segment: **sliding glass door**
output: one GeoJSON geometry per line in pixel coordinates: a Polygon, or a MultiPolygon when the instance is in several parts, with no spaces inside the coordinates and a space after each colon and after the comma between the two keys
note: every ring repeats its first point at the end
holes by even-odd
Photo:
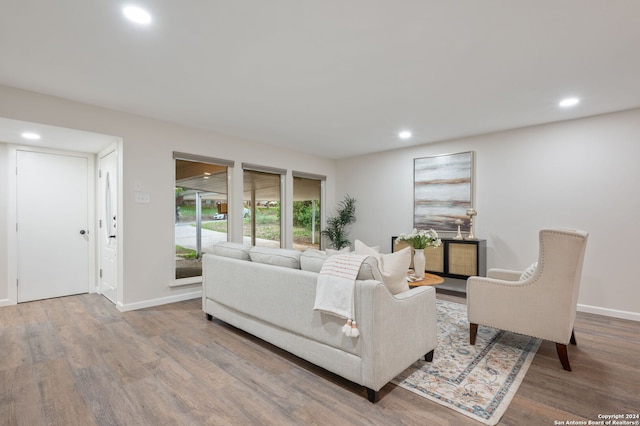
{"type": "Polygon", "coordinates": [[[244,211],[243,238],[245,243],[254,246],[281,247],[281,174],[255,170],[256,166],[251,169],[245,168],[243,173],[244,191],[244,211]]]}
{"type": "Polygon", "coordinates": [[[202,276],[201,258],[203,253],[209,251],[212,245],[219,241],[227,241],[227,207],[228,203],[227,176],[228,169],[226,165],[222,165],[182,159],[178,156],[175,161],[175,279],[202,276]]]}
{"type": "Polygon", "coordinates": [[[318,177],[305,174],[298,172],[293,172],[293,248],[300,250],[304,250],[308,248],[320,249],[321,240],[320,236],[321,216],[320,218],[321,206],[321,193],[323,177],[319,176],[318,177]]]}

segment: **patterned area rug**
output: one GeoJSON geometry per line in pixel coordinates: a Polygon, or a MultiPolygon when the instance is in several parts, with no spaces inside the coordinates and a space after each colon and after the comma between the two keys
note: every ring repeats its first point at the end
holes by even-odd
{"type": "Polygon", "coordinates": [[[469,325],[467,320],[466,305],[437,300],[438,342],[433,362],[418,361],[392,381],[400,386],[488,425],[496,425],[510,403],[525,375],[533,359],[541,341],[537,339],[512,333],[481,326],[479,328],[475,346],[469,346],[469,325]]]}

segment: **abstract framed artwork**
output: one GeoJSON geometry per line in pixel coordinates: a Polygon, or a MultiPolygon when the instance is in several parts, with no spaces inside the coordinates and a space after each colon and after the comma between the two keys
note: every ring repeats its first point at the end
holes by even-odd
{"type": "Polygon", "coordinates": [[[442,155],[414,159],[414,227],[418,229],[433,229],[437,231],[452,232],[457,231],[456,219],[461,219],[463,223],[462,227],[468,230],[469,225],[466,210],[472,207],[473,197],[474,155],[473,151],[442,155]]]}

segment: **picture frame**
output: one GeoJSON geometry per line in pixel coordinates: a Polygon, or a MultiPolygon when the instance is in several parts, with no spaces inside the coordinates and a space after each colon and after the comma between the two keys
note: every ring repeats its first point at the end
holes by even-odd
{"type": "Polygon", "coordinates": [[[457,232],[457,226],[454,222],[460,218],[463,222],[461,229],[469,231],[469,218],[465,212],[473,206],[474,151],[468,151],[459,153],[439,155],[414,159],[414,228],[419,229],[432,229],[443,232],[457,232]]]}

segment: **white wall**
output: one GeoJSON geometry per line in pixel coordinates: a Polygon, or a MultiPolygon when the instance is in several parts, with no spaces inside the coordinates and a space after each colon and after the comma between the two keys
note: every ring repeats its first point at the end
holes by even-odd
{"type": "MultiPolygon", "coordinates": [[[[639,295],[635,265],[640,237],[640,224],[635,215],[640,209],[640,197],[635,186],[640,180],[640,168],[636,165],[640,152],[640,109],[559,123],[414,147],[343,160],[336,162],[263,144],[248,142],[155,120],[7,87],[0,85],[0,117],[36,122],[117,136],[123,138],[124,183],[123,253],[124,257],[123,304],[126,309],[187,298],[194,288],[169,288],[173,275],[173,228],[174,178],[172,154],[174,150],[235,160],[238,168],[244,162],[327,175],[327,213],[332,214],[334,203],[348,193],[357,199],[357,219],[350,236],[389,250],[391,236],[411,229],[413,221],[413,158],[472,150],[476,152],[476,234],[488,241],[488,267],[524,268],[537,257],[537,231],[543,227],[560,226],[586,229],[590,232],[579,304],[579,309],[640,320],[639,295]],[[151,204],[134,204],[134,182],[140,182],[151,198],[151,204]]],[[[0,144],[0,269],[7,270],[6,226],[6,149],[0,144]]],[[[6,274],[0,274],[0,302],[7,294],[6,274]]]]}
{"type": "Polygon", "coordinates": [[[640,198],[637,186],[640,181],[640,109],[540,126],[460,139],[347,159],[338,162],[338,200],[348,193],[357,199],[357,220],[352,229],[350,237],[390,250],[390,236],[409,231],[413,226],[413,158],[467,151],[476,151],[475,206],[477,210],[475,233],[478,237],[487,240],[488,266],[522,270],[536,259],[538,248],[537,231],[544,227],[564,227],[584,229],[590,233],[579,300],[579,310],[640,320],[640,290],[637,267],[640,237],[640,222],[636,216],[640,209],[640,198]]]}
{"type": "MultiPolygon", "coordinates": [[[[236,177],[243,162],[301,171],[327,176],[327,205],[334,205],[335,161],[286,150],[269,145],[244,141],[195,129],[26,91],[0,86],[0,117],[47,124],[122,137],[124,210],[121,226],[124,259],[122,309],[130,309],[192,297],[195,287],[169,287],[174,275],[174,163],[171,152],[178,151],[227,159],[236,161],[236,177]],[[135,204],[134,199],[134,185],[137,181],[142,184],[142,191],[151,195],[151,204],[135,204]]],[[[0,176],[0,199],[6,204],[5,186],[0,176]]],[[[0,300],[9,284],[0,280],[0,300]]],[[[0,245],[0,266],[8,258],[0,245]]],[[[237,203],[243,191],[238,186],[234,191],[237,203]]],[[[6,159],[0,148],[0,164],[6,164],[6,159]]],[[[4,215],[0,207],[0,221],[4,215]]],[[[289,171],[288,183],[292,184],[289,171]]],[[[6,230],[0,229],[1,237],[6,230]]]]}

